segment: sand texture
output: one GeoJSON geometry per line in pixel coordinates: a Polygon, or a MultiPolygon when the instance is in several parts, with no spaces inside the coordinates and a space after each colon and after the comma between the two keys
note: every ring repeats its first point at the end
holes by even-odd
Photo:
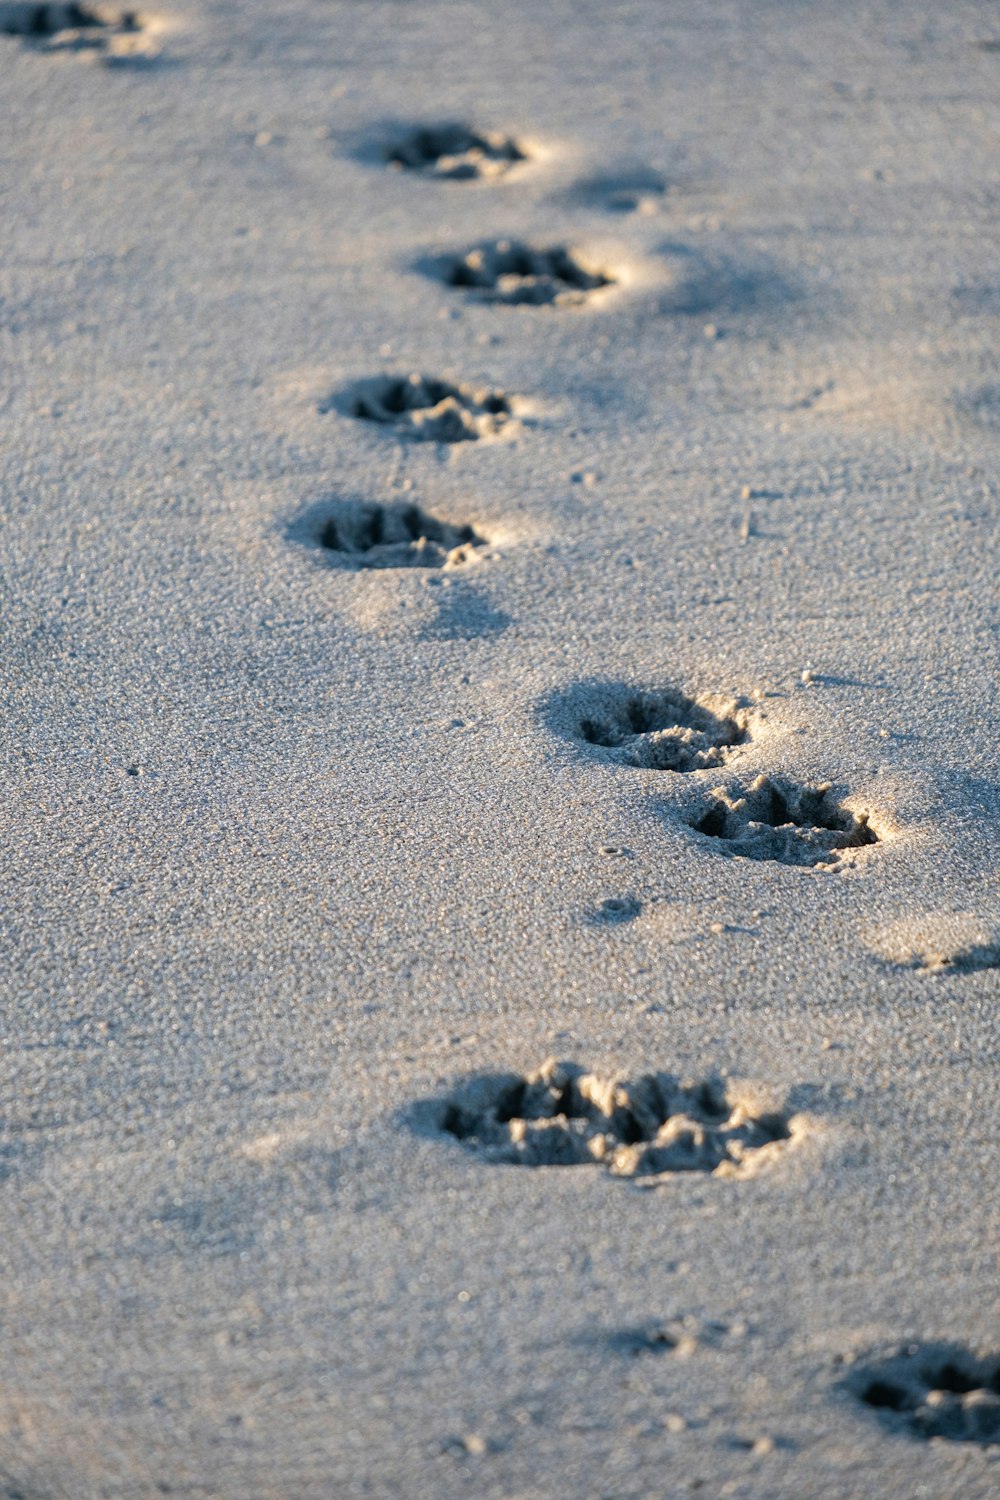
{"type": "Polygon", "coordinates": [[[0,741],[3,751],[0,1063],[0,1500],[678,1500],[995,1500],[1000,1494],[1000,653],[1000,14],[991,0],[698,1],[174,0],[162,9],[0,3],[0,741]]]}

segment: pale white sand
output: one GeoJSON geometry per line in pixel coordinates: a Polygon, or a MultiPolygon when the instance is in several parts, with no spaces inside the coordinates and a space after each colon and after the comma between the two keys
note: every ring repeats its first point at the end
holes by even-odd
{"type": "Polygon", "coordinates": [[[0,495],[3,511],[4,1011],[0,1121],[0,1496],[142,1497],[648,1500],[694,1493],[768,1500],[997,1496],[1000,1447],[908,1437],[841,1388],[845,1361],[906,1340],[952,1340],[1000,1357],[997,1293],[998,878],[998,112],[1000,19],[991,3],[596,3],[177,0],[151,55],[39,47],[1,36],[0,495]],[[532,1070],[553,1053],[601,1073],[730,1073],[740,1089],[805,1121],[789,1148],[745,1177],[680,1174],[651,1189],[603,1170],[496,1166],[433,1128],[434,1107],[467,1073],[532,1070]],[[763,775],[832,786],[881,836],[828,870],[726,856],[683,821],[713,791],[763,775]],[[683,774],[632,766],[572,737],[577,688],[593,680],[742,699],[751,733],[715,767],[683,774]],[[485,539],[476,560],[448,570],[337,567],[314,540],[337,502],[412,504],[485,539]],[[502,238],[570,247],[618,279],[577,306],[495,306],[437,280],[438,260],[502,238]],[[346,414],[354,381],[413,372],[509,395],[514,415],[483,441],[418,443],[346,414]],[[531,158],[488,182],[443,182],[384,166],[381,154],[414,124],[453,119],[512,134],[531,158]],[[630,1330],[677,1320],[685,1331],[674,1351],[629,1352],[630,1330]]]}

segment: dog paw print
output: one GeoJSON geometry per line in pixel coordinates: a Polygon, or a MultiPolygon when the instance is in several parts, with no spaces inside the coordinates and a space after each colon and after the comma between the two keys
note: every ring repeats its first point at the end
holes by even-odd
{"type": "Polygon", "coordinates": [[[600,753],[602,759],[630,767],[686,773],[723,765],[730,752],[749,738],[749,715],[737,700],[717,695],[689,696],[674,688],[646,689],[610,682],[589,682],[552,695],[546,706],[547,719],[558,732],[600,753]]]}
{"type": "Polygon", "coordinates": [[[521,1077],[506,1075],[476,1079],[443,1104],[437,1127],[489,1161],[526,1166],[599,1166],[615,1177],[653,1179],[689,1171],[724,1176],[742,1176],[786,1146],[793,1136],[793,1123],[785,1112],[759,1112],[731,1096],[719,1079],[682,1080],[665,1073],[647,1073],[631,1079],[593,1074],[575,1063],[550,1059],[537,1072],[521,1077]]]}
{"type": "Polygon", "coordinates": [[[53,48],[106,50],[123,38],[133,38],[143,31],[145,21],[137,11],[121,10],[101,4],[91,5],[68,3],[34,4],[0,4],[0,34],[22,37],[27,41],[53,48]]]}
{"type": "Polygon", "coordinates": [[[480,300],[507,305],[538,306],[563,306],[583,303],[595,291],[612,286],[615,279],[609,272],[586,263],[566,247],[537,248],[519,241],[500,240],[492,243],[475,247],[462,256],[445,259],[441,266],[442,278],[446,285],[470,290],[480,300]]]}
{"type": "Polygon", "coordinates": [[[926,1439],[933,1438],[1000,1446],[1000,1354],[981,1356],[958,1344],[923,1344],[913,1343],[874,1360],[860,1362],[847,1378],[847,1387],[865,1405],[875,1410],[889,1427],[926,1439]]]}
{"type": "Polygon", "coordinates": [[[472,562],[487,544],[470,524],[455,525],[431,516],[414,504],[344,503],[327,514],[318,531],[319,545],[336,555],[337,560],[354,568],[377,569],[417,567],[455,569],[472,562]]]}
{"type": "Polygon", "coordinates": [[[416,441],[454,442],[469,441],[496,435],[512,420],[512,405],[503,392],[490,388],[470,388],[414,372],[407,376],[382,375],[356,383],[340,398],[321,407],[325,412],[335,406],[357,418],[391,427],[400,435],[416,441]]]}
{"type": "Polygon", "coordinates": [[[762,775],[732,796],[724,787],[713,791],[688,819],[690,826],[725,854],[757,860],[771,860],[797,866],[834,866],[846,851],[855,850],[879,842],[866,813],[856,813],[837,800],[828,782],[815,786],[798,784],[786,778],[762,775]]]}
{"type": "Polygon", "coordinates": [[[459,122],[415,127],[387,149],[385,156],[389,166],[449,181],[489,180],[500,177],[516,164],[526,160],[526,153],[514,139],[499,132],[480,131],[459,122]]]}

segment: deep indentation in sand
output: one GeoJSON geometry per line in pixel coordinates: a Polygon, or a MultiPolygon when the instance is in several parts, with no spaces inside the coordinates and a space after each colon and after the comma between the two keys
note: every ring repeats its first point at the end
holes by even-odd
{"type": "Polygon", "coordinates": [[[536,1073],[475,1079],[442,1106],[438,1127],[490,1161],[537,1167],[599,1165],[616,1177],[647,1178],[682,1172],[702,1172],[728,1176],[742,1176],[792,1139],[789,1117],[783,1112],[757,1113],[730,1097],[721,1079],[682,1080],[665,1073],[647,1073],[630,1080],[591,1073],[575,1063],[550,1059],[536,1073]]]}
{"type": "Polygon", "coordinates": [[[475,247],[462,256],[445,260],[442,265],[442,277],[447,285],[473,290],[483,300],[510,305],[544,306],[578,304],[595,290],[612,285],[615,278],[603,270],[588,266],[566,247],[536,248],[520,241],[499,240],[490,244],[475,247]]]}
{"type": "Polygon", "coordinates": [[[720,765],[731,750],[748,739],[748,717],[736,700],[709,695],[692,698],[675,689],[645,690],[612,683],[586,683],[553,701],[552,708],[563,719],[572,710],[571,732],[576,739],[605,753],[606,758],[632,767],[688,773],[720,765]]]}
{"type": "Polygon", "coordinates": [[[490,388],[470,388],[418,373],[405,376],[383,375],[358,382],[346,392],[346,410],[355,417],[391,426],[399,433],[415,440],[453,442],[473,440],[498,433],[511,418],[511,405],[503,392],[490,388]]]}
{"type": "Polygon", "coordinates": [[[857,1365],[847,1378],[846,1385],[860,1401],[876,1410],[887,1424],[925,1439],[941,1438],[953,1441],[1000,1445],[1000,1354],[981,1356],[958,1344],[911,1344],[857,1365]]]}
{"type": "Polygon", "coordinates": [[[344,502],[326,517],[319,532],[320,544],[357,568],[457,568],[469,562],[486,543],[471,525],[454,525],[430,516],[414,504],[389,504],[344,502]]]}
{"type": "Polygon", "coordinates": [[[433,126],[420,126],[405,135],[385,152],[388,165],[450,180],[495,179],[509,170],[514,164],[525,160],[527,154],[515,140],[498,132],[478,131],[461,123],[444,123],[433,126]]]}
{"type": "Polygon", "coordinates": [[[109,6],[66,3],[38,4],[0,3],[0,33],[42,40],[68,38],[68,34],[86,32],[91,34],[85,39],[89,45],[101,45],[107,32],[118,35],[138,32],[143,28],[139,12],[118,10],[109,6]]]}
{"type": "Polygon", "coordinates": [[[720,852],[756,860],[771,860],[798,866],[835,865],[843,852],[879,842],[866,813],[855,813],[837,801],[828,782],[815,786],[801,785],[783,777],[762,775],[733,797],[723,788],[716,789],[689,820],[690,826],[698,833],[716,842],[720,852]]]}

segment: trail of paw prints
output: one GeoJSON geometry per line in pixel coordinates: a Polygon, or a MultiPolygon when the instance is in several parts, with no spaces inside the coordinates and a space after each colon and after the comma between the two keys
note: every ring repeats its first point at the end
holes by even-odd
{"type": "Polygon", "coordinates": [[[876,1412],[890,1430],[922,1438],[1000,1446],[1000,1354],[981,1355],[956,1343],[912,1343],[857,1363],[843,1383],[859,1402],[876,1412]]]}
{"type": "Polygon", "coordinates": [[[610,271],[589,262],[565,246],[537,247],[515,240],[499,240],[476,246],[461,255],[444,257],[432,264],[432,270],[447,286],[466,290],[477,300],[503,305],[541,307],[581,305],[595,292],[614,286],[616,278],[610,271]]]}
{"type": "Polygon", "coordinates": [[[550,1059],[533,1074],[479,1076],[436,1105],[435,1122],[438,1133],[456,1139],[486,1161],[525,1166],[598,1166],[614,1177],[655,1182],[676,1173],[697,1172],[729,1177],[745,1177],[786,1150],[803,1128],[802,1119],[783,1110],[758,1110],[747,1097],[735,1097],[721,1079],[682,1080],[668,1073],[647,1073],[631,1079],[595,1074],[575,1063],[550,1059]]]}
{"type": "Polygon", "coordinates": [[[497,436],[513,423],[513,405],[502,391],[488,387],[473,388],[417,373],[405,376],[384,374],[356,382],[321,405],[320,410],[326,412],[333,410],[392,429],[397,435],[415,441],[454,443],[497,436]]]}
{"type": "Polygon", "coordinates": [[[102,4],[52,3],[48,4],[0,3],[0,35],[21,39],[25,44],[49,51],[78,51],[98,54],[108,62],[155,57],[152,35],[156,28],[149,17],[135,10],[122,9],[102,4]]]}
{"type": "Polygon", "coordinates": [[[880,842],[869,812],[853,810],[836,796],[831,783],[805,784],[785,776],[761,774],[751,781],[736,779],[702,792],[696,775],[728,766],[752,741],[752,713],[745,701],[716,694],[689,695],[672,687],[652,689],[605,681],[589,681],[549,694],[540,710],[550,728],[609,763],[641,770],[652,770],[690,777],[695,791],[688,805],[674,810],[708,850],[728,856],[773,861],[798,867],[834,868],[857,851],[880,842]]]}
{"type": "Polygon", "coordinates": [[[514,166],[527,160],[528,153],[514,138],[495,131],[481,131],[462,123],[448,122],[435,125],[420,125],[401,135],[384,150],[384,160],[391,167],[446,181],[467,181],[496,179],[504,175],[514,166]]]}

